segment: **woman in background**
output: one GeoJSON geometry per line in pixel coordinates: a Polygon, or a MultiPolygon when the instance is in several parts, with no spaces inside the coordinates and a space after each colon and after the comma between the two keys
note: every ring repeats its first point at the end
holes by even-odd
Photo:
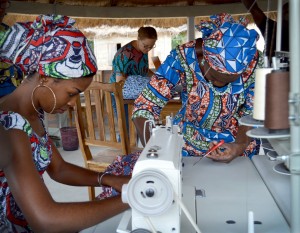
{"type": "Polygon", "coordinates": [[[122,80],[126,80],[127,77],[133,75],[148,76],[152,76],[153,72],[149,69],[148,58],[148,53],[151,49],[155,47],[155,45],[157,38],[157,34],[156,30],[152,27],[140,27],[138,31],[138,36],[137,40],[134,40],[125,45],[118,50],[114,57],[112,65],[112,73],[110,78],[110,82],[118,82],[122,80]]]}

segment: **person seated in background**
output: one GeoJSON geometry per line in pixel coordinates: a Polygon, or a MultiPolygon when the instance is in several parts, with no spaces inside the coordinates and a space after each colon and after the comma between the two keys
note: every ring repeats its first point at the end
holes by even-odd
{"type": "MultiPolygon", "coordinates": [[[[119,49],[115,55],[112,64],[112,73],[110,79],[110,83],[119,82],[125,80],[123,88],[123,99],[135,99],[139,95],[142,90],[148,83],[153,73],[149,68],[148,53],[154,47],[157,40],[157,33],[154,27],[147,27],[140,27],[138,31],[138,35],[137,40],[134,40],[128,43],[119,49]]],[[[129,118],[128,107],[126,103],[124,107],[126,118],[126,124],[129,132],[129,118]]],[[[115,101],[113,97],[113,108],[116,113],[115,101]]]]}
{"type": "MultiPolygon", "coordinates": [[[[195,27],[202,32],[203,37],[178,46],[173,50],[159,68],[139,97],[135,101],[132,118],[143,145],[147,142],[148,138],[144,139],[144,124],[146,120],[158,120],[162,109],[172,97],[172,89],[179,85],[183,85],[181,94],[182,106],[173,122],[179,126],[183,135],[184,143],[182,150],[182,156],[197,156],[202,157],[207,151],[211,147],[221,140],[226,141],[222,146],[224,150],[218,149],[206,156],[215,161],[227,163],[239,156],[246,156],[250,158],[259,152],[260,140],[250,138],[245,134],[251,127],[240,125],[238,120],[244,116],[251,115],[253,110],[254,80],[254,71],[256,67],[262,67],[263,59],[256,47],[256,43],[259,37],[257,31],[246,29],[247,21],[242,19],[237,22],[228,14],[223,13],[211,16],[211,21],[203,21],[195,27]]],[[[118,175],[129,174],[138,158],[137,154],[117,158],[113,164],[107,168],[107,172],[118,175]]],[[[107,197],[116,193],[110,188],[106,188],[101,197],[107,197]]],[[[146,137],[149,136],[148,127],[146,127],[146,137]]]]}
{"type": "MultiPolygon", "coordinates": [[[[277,22],[267,17],[263,11],[259,7],[256,0],[240,0],[245,6],[249,12],[250,12],[255,23],[259,29],[265,40],[266,45],[265,47],[266,51],[266,55],[271,58],[275,55],[276,45],[276,40],[277,22]]],[[[281,37],[282,35],[281,42],[281,51],[289,51],[289,6],[288,2],[283,4],[282,11],[282,28],[281,37]]]]}
{"type": "Polygon", "coordinates": [[[114,57],[112,64],[112,73],[110,78],[110,82],[118,82],[122,80],[126,80],[127,77],[133,75],[139,75],[145,77],[149,77],[153,75],[153,72],[149,68],[148,56],[148,52],[155,47],[155,44],[157,40],[157,34],[156,30],[152,27],[140,27],[138,31],[138,35],[137,40],[134,40],[123,46],[118,50],[114,57]]]}
{"type": "Polygon", "coordinates": [[[5,41],[0,48],[1,57],[15,62],[27,76],[14,91],[0,99],[0,147],[2,152],[0,156],[0,203],[0,232],[77,232],[97,224],[125,210],[130,206],[123,204],[119,195],[108,199],[74,203],[57,203],[52,197],[43,181],[43,175],[46,171],[52,179],[63,184],[77,186],[111,186],[120,192],[123,184],[129,182],[130,176],[115,176],[108,174],[100,173],[66,162],[62,157],[47,133],[44,121],[44,112],[51,114],[63,113],[70,107],[75,106],[77,96],[89,86],[97,69],[95,57],[85,36],[77,29],[73,27],[75,21],[67,16],[51,15],[40,15],[34,22],[18,23],[11,27],[5,36],[5,41]]]}

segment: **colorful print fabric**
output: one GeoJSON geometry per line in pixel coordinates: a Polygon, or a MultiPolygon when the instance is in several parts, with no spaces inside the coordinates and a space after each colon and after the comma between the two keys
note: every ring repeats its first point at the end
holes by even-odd
{"type": "MultiPolygon", "coordinates": [[[[182,101],[182,107],[175,117],[175,124],[179,125],[183,133],[185,144],[183,148],[183,156],[201,156],[206,152],[211,141],[217,141],[224,139],[226,143],[234,142],[238,131],[239,125],[238,120],[242,117],[251,114],[253,109],[254,79],[253,71],[257,65],[262,66],[262,62],[258,53],[255,54],[254,58],[246,69],[237,80],[221,88],[215,87],[205,80],[199,66],[195,49],[195,41],[191,41],[174,49],[160,67],[140,96],[136,99],[132,118],[142,117],[148,119],[158,120],[162,109],[172,97],[172,91],[176,86],[181,85],[183,90],[181,95],[182,101]]],[[[250,157],[258,152],[259,144],[259,140],[252,140],[242,155],[250,157]]]]}
{"type": "Polygon", "coordinates": [[[203,51],[205,60],[207,61],[212,68],[222,73],[231,74],[239,74],[243,73],[247,66],[253,59],[257,51],[256,44],[259,37],[257,32],[253,29],[250,30],[246,28],[248,22],[243,18],[239,21],[234,20],[231,15],[224,13],[221,14],[210,16],[211,21],[203,21],[195,27],[203,34],[203,51]]]}
{"type": "Polygon", "coordinates": [[[23,74],[20,68],[8,62],[2,61],[1,62],[1,57],[0,60],[0,98],[14,91],[21,83],[23,79],[23,74]]]}
{"type": "Polygon", "coordinates": [[[134,75],[147,76],[149,70],[148,59],[148,54],[145,54],[137,50],[132,44],[132,42],[130,42],[119,49],[115,55],[112,64],[112,74],[110,78],[110,83],[116,82],[116,75],[123,75],[127,77],[127,76],[134,75]]]}
{"type": "Polygon", "coordinates": [[[17,23],[10,28],[5,35],[5,39],[0,48],[0,56],[4,57],[20,67],[27,74],[33,73],[37,71],[42,75],[49,76],[55,78],[67,79],[88,76],[97,72],[96,59],[90,46],[85,36],[77,29],[73,27],[75,21],[67,16],[53,15],[40,15],[34,22],[22,23],[17,23]]]}
{"type": "MultiPolygon", "coordinates": [[[[38,136],[32,129],[28,121],[21,116],[17,113],[11,112],[6,112],[0,111],[0,124],[7,130],[13,129],[17,129],[23,131],[27,134],[30,139],[32,151],[33,160],[37,170],[41,176],[42,180],[42,175],[45,171],[50,163],[52,154],[52,150],[48,134],[46,134],[42,137],[38,136]]],[[[21,233],[33,232],[27,222],[21,211],[16,203],[8,185],[5,175],[1,169],[0,171],[0,192],[2,193],[0,196],[0,232],[10,233],[13,232],[23,232],[21,233]]]]}
{"type": "MultiPolygon", "coordinates": [[[[117,156],[113,162],[113,163],[108,166],[105,171],[109,174],[112,174],[117,176],[120,175],[131,175],[135,164],[138,159],[140,154],[141,154],[141,151],[138,151],[131,154],[121,156],[117,156]]],[[[99,199],[105,199],[109,197],[118,195],[119,194],[116,190],[111,187],[104,186],[102,187],[103,191],[96,197],[99,199]]]]}

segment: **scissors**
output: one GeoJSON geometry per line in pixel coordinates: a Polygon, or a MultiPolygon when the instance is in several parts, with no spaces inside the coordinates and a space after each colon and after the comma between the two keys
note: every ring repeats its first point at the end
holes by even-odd
{"type": "Polygon", "coordinates": [[[194,163],[193,166],[199,162],[200,160],[208,155],[213,151],[217,149],[219,147],[225,143],[225,141],[224,140],[220,140],[220,142],[219,142],[208,150],[204,156],[199,158],[199,160],[194,163]]]}

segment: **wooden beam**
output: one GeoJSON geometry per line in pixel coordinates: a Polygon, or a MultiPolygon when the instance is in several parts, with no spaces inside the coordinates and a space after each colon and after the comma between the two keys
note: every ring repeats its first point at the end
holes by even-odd
{"type": "MultiPolygon", "coordinates": [[[[223,12],[229,13],[233,15],[238,14],[245,14],[247,11],[243,4],[239,3],[212,5],[175,6],[139,7],[107,7],[85,6],[64,5],[56,3],[54,13],[54,4],[49,4],[45,3],[12,1],[11,6],[7,11],[7,13],[27,14],[58,14],[76,17],[105,18],[146,18],[177,17],[207,16],[218,13],[223,12]]],[[[267,0],[259,1],[259,5],[263,10],[267,10],[267,0]]],[[[277,5],[272,2],[270,10],[275,12],[277,5]]]]}
{"type": "Polygon", "coordinates": [[[187,0],[187,4],[190,6],[194,5],[195,4],[195,0],[187,0]]]}
{"type": "Polygon", "coordinates": [[[117,6],[117,0],[110,0],[110,6],[117,6]]]}

